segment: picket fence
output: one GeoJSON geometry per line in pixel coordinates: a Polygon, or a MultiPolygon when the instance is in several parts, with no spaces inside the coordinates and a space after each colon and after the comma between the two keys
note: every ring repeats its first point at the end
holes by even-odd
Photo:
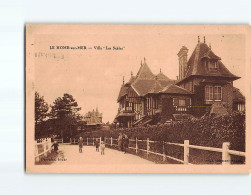
{"type": "Polygon", "coordinates": [[[44,139],[40,139],[39,142],[35,141],[35,152],[34,150],[35,154],[34,154],[35,156],[35,162],[39,162],[40,160],[40,156],[42,156],[42,155],[46,157],[51,151],[51,138],[42,138],[44,139]]]}
{"type": "MultiPolygon", "coordinates": [[[[136,156],[140,150],[141,151],[146,152],[147,156],[147,158],[149,158],[149,154],[153,154],[161,156],[165,162],[168,158],[179,162],[185,164],[190,164],[189,161],[189,149],[191,148],[201,150],[217,152],[222,153],[222,161],[221,159],[222,164],[231,164],[231,155],[241,156],[244,157],[246,156],[245,152],[230,150],[230,144],[229,142],[225,142],[222,144],[222,148],[206,147],[205,146],[191,145],[189,144],[189,140],[184,140],[183,144],[179,143],[165,142],[162,143],[163,151],[162,155],[161,153],[154,152],[150,150],[150,143],[157,143],[157,141],[153,141],[148,138],[147,140],[142,140],[135,138],[137,139],[129,139],[129,141],[135,142],[135,148],[133,147],[128,147],[131,149],[135,150],[136,156]],[[165,154],[165,149],[166,145],[173,145],[183,147],[184,153],[184,155],[183,160],[169,156],[165,154]],[[138,145],[139,142],[146,142],[146,150],[144,149],[139,148],[138,145]]],[[[108,138],[104,137],[104,142],[106,145],[119,147],[118,146],[118,145],[113,142],[115,141],[117,142],[118,139],[114,139],[113,137],[108,138]]],[[[102,138],[101,137],[97,138],[84,138],[84,144],[89,145],[95,145],[95,140],[97,139],[101,142],[102,138]]],[[[75,139],[70,139],[70,143],[72,144],[76,144],[78,143],[78,139],[74,138],[75,139]]]]}

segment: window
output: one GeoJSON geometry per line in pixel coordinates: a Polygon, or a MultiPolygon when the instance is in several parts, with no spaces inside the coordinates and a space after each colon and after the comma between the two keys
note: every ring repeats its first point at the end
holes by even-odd
{"type": "Polygon", "coordinates": [[[185,99],[179,99],[179,106],[185,106],[185,99]]]}
{"type": "Polygon", "coordinates": [[[147,109],[151,109],[151,98],[147,98],[147,109]]]}
{"type": "Polygon", "coordinates": [[[191,102],[190,98],[184,98],[180,97],[182,98],[173,98],[173,106],[190,106],[190,102],[191,104],[190,100],[191,102]]]}
{"type": "Polygon", "coordinates": [[[245,105],[240,103],[236,106],[238,106],[238,111],[245,111],[245,105]]]}
{"type": "Polygon", "coordinates": [[[156,109],[158,108],[158,99],[157,98],[153,98],[153,108],[156,109]]]}
{"type": "Polygon", "coordinates": [[[205,100],[210,101],[214,100],[213,99],[213,87],[211,86],[206,86],[205,89],[205,100]]]}
{"type": "Polygon", "coordinates": [[[212,71],[219,69],[218,68],[218,62],[216,61],[210,61],[209,64],[209,70],[212,71]]]}
{"type": "Polygon", "coordinates": [[[222,99],[222,90],[221,86],[215,86],[214,89],[214,100],[219,101],[222,99]]]}
{"type": "Polygon", "coordinates": [[[220,86],[206,86],[205,89],[205,100],[208,101],[221,101],[222,99],[222,87],[220,86]]]}

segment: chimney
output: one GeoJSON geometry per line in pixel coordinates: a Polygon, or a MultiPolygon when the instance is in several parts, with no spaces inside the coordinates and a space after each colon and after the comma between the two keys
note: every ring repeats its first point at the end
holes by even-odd
{"type": "Polygon", "coordinates": [[[178,54],[177,54],[179,58],[179,78],[180,80],[184,78],[187,70],[187,58],[188,50],[184,45],[180,50],[178,54]]]}

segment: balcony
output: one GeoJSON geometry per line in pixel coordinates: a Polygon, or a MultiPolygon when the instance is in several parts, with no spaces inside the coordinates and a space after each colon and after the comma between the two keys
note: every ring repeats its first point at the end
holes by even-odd
{"type": "Polygon", "coordinates": [[[118,108],[118,113],[122,113],[120,112],[127,113],[133,113],[134,111],[132,107],[124,107],[122,108],[118,108]]]}
{"type": "Polygon", "coordinates": [[[175,111],[180,112],[188,112],[190,108],[190,106],[174,106],[175,111]]]}

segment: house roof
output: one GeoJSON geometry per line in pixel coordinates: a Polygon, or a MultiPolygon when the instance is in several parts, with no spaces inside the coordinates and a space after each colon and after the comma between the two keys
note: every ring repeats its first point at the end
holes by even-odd
{"type": "Polygon", "coordinates": [[[127,91],[129,87],[124,85],[123,83],[122,86],[121,86],[119,94],[117,100],[118,101],[125,95],[127,94],[127,91]]]}
{"type": "Polygon", "coordinates": [[[175,94],[184,94],[184,95],[188,94],[192,94],[191,92],[186,89],[185,89],[174,84],[173,84],[166,86],[160,93],[175,94]]]}
{"type": "Polygon", "coordinates": [[[137,76],[131,76],[130,80],[124,85],[129,86],[135,81],[136,77],[137,76]]]}
{"type": "Polygon", "coordinates": [[[134,83],[133,82],[132,87],[139,96],[143,96],[151,90],[155,82],[155,80],[154,79],[144,80],[140,79],[136,79],[134,83]]]}
{"type": "Polygon", "coordinates": [[[160,92],[163,88],[164,87],[173,83],[174,83],[174,81],[170,79],[165,75],[161,72],[157,75],[154,75],[151,71],[145,61],[141,66],[138,72],[134,81],[131,85],[132,87],[136,92],[139,96],[143,96],[147,94],[148,93],[156,93],[160,92]]]}
{"type": "Polygon", "coordinates": [[[220,60],[222,59],[216,55],[206,43],[198,43],[187,63],[187,71],[183,80],[189,77],[194,75],[207,76],[219,76],[231,78],[234,80],[240,78],[230,72],[220,60]],[[219,60],[218,63],[218,70],[214,71],[209,71],[205,63],[201,63],[203,58],[207,58],[212,59],[219,60]]]}
{"type": "Polygon", "coordinates": [[[157,75],[156,74],[159,83],[164,87],[171,84],[175,84],[176,81],[169,78],[164,74],[161,72],[157,75]]]}
{"type": "Polygon", "coordinates": [[[234,87],[233,90],[233,101],[237,103],[245,103],[245,97],[240,91],[238,88],[234,87]]]}
{"type": "Polygon", "coordinates": [[[137,79],[155,79],[155,76],[150,69],[146,63],[145,61],[142,65],[141,63],[141,66],[136,76],[137,79]]]}
{"type": "Polygon", "coordinates": [[[155,80],[154,84],[153,85],[149,91],[146,93],[159,93],[162,89],[163,91],[163,86],[160,84],[158,80],[155,80]]]}
{"type": "Polygon", "coordinates": [[[141,66],[136,76],[131,76],[130,80],[124,85],[121,86],[120,92],[117,101],[119,101],[123,96],[127,94],[130,85],[139,96],[145,96],[146,94],[153,93],[174,93],[179,94],[177,93],[186,94],[191,94],[190,92],[178,86],[174,85],[175,81],[170,79],[164,74],[161,72],[155,76],[152,72],[145,61],[143,62],[145,63],[141,63],[141,66]],[[163,91],[165,87],[166,89],[167,90],[163,91]]]}
{"type": "Polygon", "coordinates": [[[166,80],[169,81],[167,80],[173,81],[166,76],[166,75],[161,72],[160,73],[156,75],[158,80],[166,80]]]}

